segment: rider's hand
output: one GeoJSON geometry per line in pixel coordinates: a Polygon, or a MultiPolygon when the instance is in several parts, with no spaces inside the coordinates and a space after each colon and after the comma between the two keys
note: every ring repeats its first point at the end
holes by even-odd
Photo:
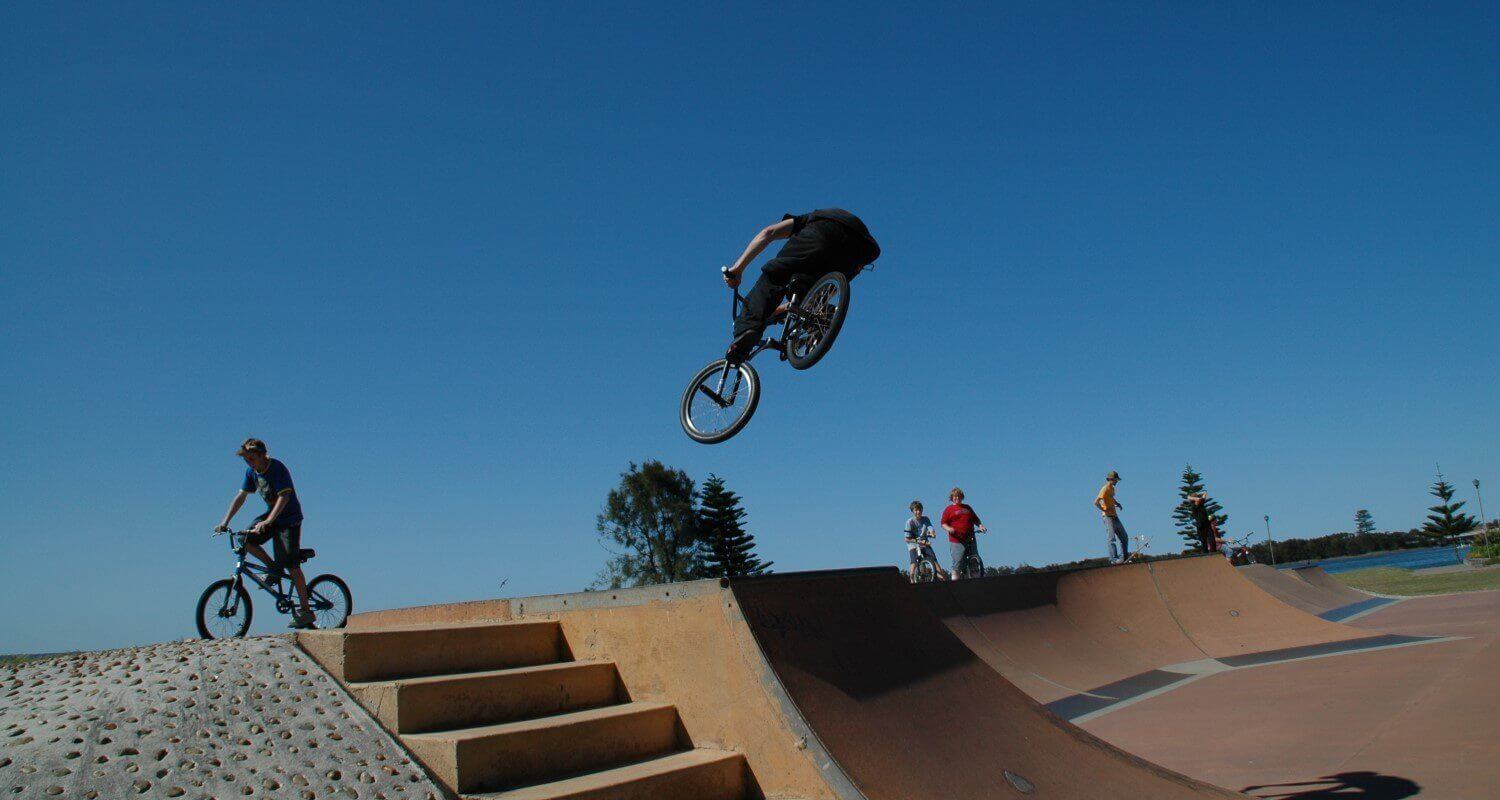
{"type": "Polygon", "coordinates": [[[229,525],[224,523],[220,523],[213,528],[213,532],[216,534],[228,532],[230,529],[229,525]]]}
{"type": "Polygon", "coordinates": [[[741,282],[740,274],[732,270],[727,269],[723,269],[721,273],[724,281],[729,287],[734,288],[738,287],[741,282]]]}
{"type": "Polygon", "coordinates": [[[250,530],[253,533],[257,534],[261,533],[267,524],[267,521],[261,521],[254,524],[250,530]]]}
{"type": "Polygon", "coordinates": [[[981,533],[987,533],[987,527],[981,524],[981,525],[974,526],[976,530],[981,533]]]}

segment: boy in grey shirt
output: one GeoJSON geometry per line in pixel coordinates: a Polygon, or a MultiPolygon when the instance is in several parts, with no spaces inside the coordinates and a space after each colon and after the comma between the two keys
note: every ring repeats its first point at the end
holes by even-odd
{"type": "Polygon", "coordinates": [[[918,500],[914,500],[909,506],[912,515],[906,522],[904,530],[905,540],[909,555],[909,579],[915,582],[917,564],[924,557],[933,564],[939,579],[947,581],[949,576],[941,567],[931,546],[935,533],[929,518],[923,514],[923,504],[918,500]]]}

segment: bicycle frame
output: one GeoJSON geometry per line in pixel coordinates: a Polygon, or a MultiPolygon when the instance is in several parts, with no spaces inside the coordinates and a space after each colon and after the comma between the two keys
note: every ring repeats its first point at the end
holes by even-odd
{"type": "MultiPolygon", "coordinates": [[[[789,297],[781,340],[768,335],[760,340],[743,360],[747,363],[760,353],[768,349],[784,352],[784,342],[789,340],[805,314],[796,304],[799,296],[794,290],[789,297]]],[[[726,408],[733,405],[740,388],[740,380],[736,365],[726,361],[714,389],[699,388],[717,404],[726,408]],[[736,376],[727,396],[724,391],[732,372],[736,376]]],[[[738,320],[741,305],[747,304],[746,298],[734,287],[730,287],[731,295],[731,321],[738,320]]]]}
{"type": "MultiPolygon", "coordinates": [[[[298,601],[294,586],[289,586],[289,591],[284,592],[277,588],[279,584],[274,584],[263,578],[271,573],[269,568],[248,558],[246,543],[250,531],[234,531],[229,533],[231,548],[237,558],[234,570],[230,577],[236,589],[242,588],[245,577],[275,599],[279,610],[283,607],[295,607],[298,601]]],[[[325,608],[332,607],[332,602],[309,587],[308,592],[308,603],[311,608],[325,608]]],[[[229,592],[228,607],[232,610],[237,610],[238,592],[229,592]]]]}

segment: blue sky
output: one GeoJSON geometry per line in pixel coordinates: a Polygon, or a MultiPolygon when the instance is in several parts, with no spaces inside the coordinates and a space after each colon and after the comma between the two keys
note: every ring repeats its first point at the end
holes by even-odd
{"type": "MultiPolygon", "coordinates": [[[[1035,4],[981,6],[799,5],[497,8],[382,4],[258,7],[8,5],[0,15],[0,358],[10,379],[0,383],[0,652],[102,647],[190,636],[197,593],[230,566],[222,541],[207,538],[241,478],[234,445],[260,435],[294,472],[319,566],[346,576],[361,608],[580,590],[603,562],[592,520],[627,462],[656,456],[700,479],[715,471],[743,496],[763,556],[785,571],[904,562],[898,527],[913,496],[935,507],[956,483],[996,531],[981,546],[988,562],[1041,564],[1103,553],[1103,532],[1090,502],[1106,470],[1119,469],[1126,527],[1167,541],[1178,473],[1191,461],[1243,534],[1268,513],[1279,536],[1347,530],[1356,507],[1370,507],[1381,529],[1419,525],[1437,462],[1472,502],[1471,478],[1489,480],[1491,517],[1500,509],[1498,152],[1500,12],[1490,5],[1035,4]],[[832,355],[810,373],[763,362],[764,399],[750,428],[728,444],[699,447],[677,428],[676,403],[685,380],[725,344],[728,300],[716,274],[764,223],[827,204],[856,210],[883,245],[879,267],[856,280],[850,319],[832,355]]],[[[281,626],[262,602],[259,631],[281,626]]]]}

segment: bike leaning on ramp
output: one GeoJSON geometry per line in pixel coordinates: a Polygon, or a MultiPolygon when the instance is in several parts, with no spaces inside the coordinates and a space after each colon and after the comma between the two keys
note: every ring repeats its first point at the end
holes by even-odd
{"type": "MultiPolygon", "coordinates": [[[[236,638],[244,636],[251,625],[253,614],[251,596],[245,585],[246,579],[273,597],[278,614],[291,614],[297,607],[297,596],[287,577],[287,589],[283,591],[281,582],[268,580],[268,568],[246,558],[245,543],[250,530],[227,532],[231,549],[237,559],[232,576],[214,582],[205,589],[197,603],[196,621],[199,634],[206,639],[236,638]]],[[[352,595],[346,583],[335,574],[325,573],[310,580],[307,585],[309,606],[318,629],[343,628],[352,611],[352,595]]],[[[302,548],[298,554],[298,563],[305,563],[317,554],[314,549],[302,548]]]]}

